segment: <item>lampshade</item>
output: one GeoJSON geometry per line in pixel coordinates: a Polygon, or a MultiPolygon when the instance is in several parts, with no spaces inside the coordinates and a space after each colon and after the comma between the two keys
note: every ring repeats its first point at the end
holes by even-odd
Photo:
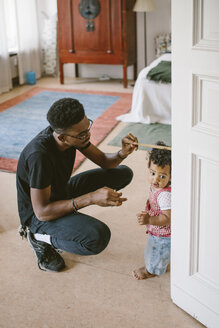
{"type": "Polygon", "coordinates": [[[133,11],[140,12],[147,12],[155,10],[156,8],[153,0],[137,0],[134,6],[133,11]]]}

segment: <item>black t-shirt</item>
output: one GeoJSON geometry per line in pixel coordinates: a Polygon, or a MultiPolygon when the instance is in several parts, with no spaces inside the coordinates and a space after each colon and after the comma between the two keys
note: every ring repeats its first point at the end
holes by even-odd
{"type": "Polygon", "coordinates": [[[30,188],[42,189],[51,185],[51,193],[50,200],[53,201],[67,199],[67,183],[72,173],[74,162],[75,160],[76,148],[72,147],[63,152],[58,149],[53,134],[53,130],[49,127],[40,132],[23,150],[19,158],[16,177],[17,189],[18,210],[21,222],[23,225],[34,215],[30,195],[30,188]]]}

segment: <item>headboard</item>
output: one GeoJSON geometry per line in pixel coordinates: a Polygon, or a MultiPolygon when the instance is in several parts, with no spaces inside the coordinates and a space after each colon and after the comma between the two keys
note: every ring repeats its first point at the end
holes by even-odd
{"type": "Polygon", "coordinates": [[[155,52],[156,58],[160,57],[162,54],[166,53],[170,53],[171,51],[171,33],[163,34],[165,33],[161,34],[160,34],[155,37],[155,52]]]}

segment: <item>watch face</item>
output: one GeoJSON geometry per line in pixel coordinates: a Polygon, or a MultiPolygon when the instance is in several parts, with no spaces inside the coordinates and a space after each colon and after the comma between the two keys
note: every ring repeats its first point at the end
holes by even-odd
{"type": "Polygon", "coordinates": [[[79,5],[79,11],[82,17],[86,19],[93,19],[99,15],[100,11],[100,5],[99,0],[80,0],[79,5]]]}

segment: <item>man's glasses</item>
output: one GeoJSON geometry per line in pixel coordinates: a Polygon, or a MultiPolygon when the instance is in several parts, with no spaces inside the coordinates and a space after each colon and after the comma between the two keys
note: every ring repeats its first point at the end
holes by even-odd
{"type": "Polygon", "coordinates": [[[87,137],[88,133],[89,133],[93,123],[94,122],[90,119],[88,119],[89,123],[89,128],[85,131],[79,134],[78,136],[74,136],[66,134],[65,135],[76,139],[83,140],[87,137]]]}

